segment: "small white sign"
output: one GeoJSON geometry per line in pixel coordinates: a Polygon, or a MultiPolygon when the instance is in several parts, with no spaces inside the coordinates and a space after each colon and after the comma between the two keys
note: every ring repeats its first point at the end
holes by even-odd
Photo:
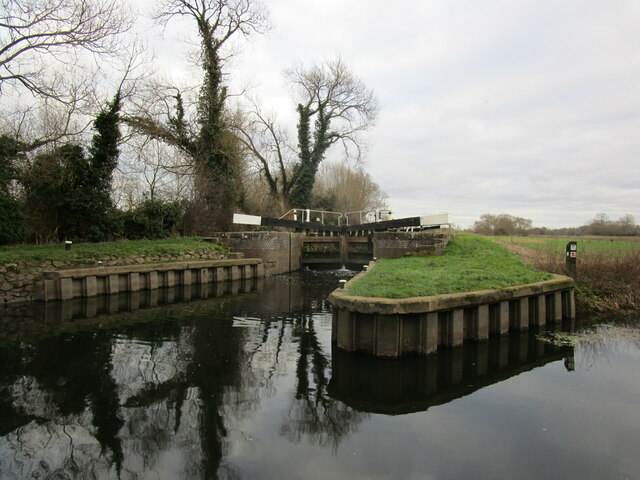
{"type": "Polygon", "coordinates": [[[240,214],[233,214],[233,222],[234,224],[257,225],[261,225],[261,217],[259,216],[240,214]]]}
{"type": "Polygon", "coordinates": [[[426,216],[420,216],[420,222],[421,226],[445,225],[450,223],[448,213],[442,213],[434,215],[426,216]]]}

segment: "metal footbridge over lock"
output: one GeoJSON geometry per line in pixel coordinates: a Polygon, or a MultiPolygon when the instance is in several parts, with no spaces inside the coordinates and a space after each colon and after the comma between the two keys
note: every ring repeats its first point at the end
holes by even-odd
{"type": "Polygon", "coordinates": [[[278,218],[273,218],[253,215],[233,214],[233,224],[255,225],[255,226],[292,228],[300,232],[335,235],[349,235],[354,236],[365,235],[372,232],[391,231],[419,231],[432,229],[449,228],[450,224],[448,212],[427,216],[408,217],[399,219],[392,219],[390,210],[379,210],[348,212],[344,213],[306,209],[292,209],[278,218]]]}
{"type": "Polygon", "coordinates": [[[234,223],[273,228],[277,227],[292,230],[302,235],[301,265],[326,264],[361,264],[366,263],[374,258],[393,258],[410,252],[423,253],[441,253],[448,240],[450,223],[448,214],[444,213],[433,215],[392,219],[390,210],[363,211],[343,213],[305,209],[293,209],[279,218],[274,218],[240,214],[234,214],[234,223]]]}

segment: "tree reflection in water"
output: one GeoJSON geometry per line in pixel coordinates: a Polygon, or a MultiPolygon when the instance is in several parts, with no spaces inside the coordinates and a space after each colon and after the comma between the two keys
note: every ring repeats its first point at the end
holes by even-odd
{"type": "Polygon", "coordinates": [[[328,308],[323,299],[334,284],[300,281],[296,276],[269,280],[264,293],[189,302],[179,316],[173,311],[152,321],[125,326],[112,325],[107,329],[96,327],[85,332],[57,334],[40,341],[14,343],[0,349],[0,477],[5,478],[139,478],[159,475],[165,478],[213,478],[220,474],[227,477],[238,476],[229,462],[224,462],[232,441],[243,437],[240,420],[255,415],[260,401],[273,396],[290,368],[295,368],[296,382],[280,432],[297,443],[306,437],[312,442],[334,447],[367,416],[327,397],[330,347],[319,340],[317,327],[330,328],[328,308]]]}
{"type": "Polygon", "coordinates": [[[327,391],[330,376],[329,359],[326,352],[320,348],[314,323],[313,316],[302,316],[294,322],[293,334],[298,343],[297,385],[295,398],[289,409],[286,422],[280,431],[292,441],[299,442],[303,436],[308,436],[313,443],[323,446],[331,445],[332,449],[336,452],[340,443],[347,435],[356,430],[360,423],[369,415],[353,409],[329,396],[327,391]]]}
{"type": "Polygon", "coordinates": [[[369,415],[355,410],[329,396],[327,390],[331,373],[331,354],[330,337],[331,319],[330,306],[325,300],[328,293],[335,288],[338,279],[329,275],[329,282],[320,274],[307,273],[302,276],[293,275],[269,286],[269,295],[261,299],[260,305],[244,305],[243,317],[236,317],[236,323],[247,329],[248,335],[244,345],[249,354],[250,371],[254,377],[250,382],[255,390],[256,397],[263,399],[274,394],[277,388],[278,379],[291,370],[295,370],[295,385],[278,433],[295,442],[308,441],[314,445],[329,446],[335,451],[346,436],[357,428],[369,415]],[[252,324],[244,319],[254,316],[262,316],[261,322],[252,324]]]}

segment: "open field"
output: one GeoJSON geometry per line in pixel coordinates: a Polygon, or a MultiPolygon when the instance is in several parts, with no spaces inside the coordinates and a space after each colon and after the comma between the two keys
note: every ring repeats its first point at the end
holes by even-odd
{"type": "Polygon", "coordinates": [[[495,240],[506,246],[512,245],[521,246],[547,254],[558,254],[564,257],[566,244],[570,241],[577,241],[578,245],[579,258],[583,255],[613,255],[617,256],[624,255],[631,251],[635,250],[640,251],[640,237],[609,237],[587,236],[559,237],[533,236],[506,236],[502,237],[494,237],[495,240]]]}
{"type": "Polygon", "coordinates": [[[565,248],[569,241],[577,241],[576,283],[577,303],[578,310],[599,312],[640,309],[640,240],[636,237],[488,237],[520,255],[523,260],[539,269],[555,273],[565,273],[565,248]]]}
{"type": "Polygon", "coordinates": [[[360,279],[356,280],[350,287],[350,294],[372,297],[403,298],[501,288],[551,279],[551,275],[537,270],[530,265],[523,264],[519,258],[505,248],[485,238],[475,235],[456,235],[451,241],[444,255],[428,256],[413,256],[390,260],[379,259],[374,270],[360,279]]]}
{"type": "Polygon", "coordinates": [[[198,237],[180,237],[158,240],[132,240],[113,242],[89,243],[73,243],[71,250],[65,250],[64,244],[54,244],[11,246],[0,246],[0,265],[14,263],[29,264],[37,264],[43,261],[61,261],[82,264],[89,264],[100,261],[130,257],[177,257],[194,252],[225,251],[218,245],[207,242],[198,237]]]}

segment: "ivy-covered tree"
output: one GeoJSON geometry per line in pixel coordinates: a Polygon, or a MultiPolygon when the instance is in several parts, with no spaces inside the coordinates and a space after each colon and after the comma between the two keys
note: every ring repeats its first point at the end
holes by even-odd
{"type": "MultiPolygon", "coordinates": [[[[258,0],[165,0],[159,18],[165,22],[174,17],[186,18],[194,21],[201,42],[200,61],[204,74],[195,116],[190,117],[185,110],[182,96],[178,93],[174,98],[176,107],[173,115],[169,115],[166,123],[157,122],[149,115],[140,115],[127,119],[128,124],[142,133],[161,140],[180,149],[192,162],[195,174],[195,185],[196,200],[203,208],[199,215],[207,220],[217,223],[208,228],[226,228],[230,222],[233,209],[240,201],[241,193],[239,187],[240,178],[237,142],[225,120],[225,105],[228,95],[223,76],[224,57],[223,49],[232,38],[262,31],[266,28],[266,16],[258,0]]],[[[198,233],[206,233],[201,227],[198,233]]]]}
{"type": "Polygon", "coordinates": [[[118,147],[121,137],[119,127],[121,103],[121,94],[118,90],[111,102],[107,104],[106,108],[98,114],[94,123],[95,133],[89,150],[90,156],[87,193],[90,197],[87,204],[90,211],[91,225],[85,227],[83,232],[79,232],[81,237],[93,241],[103,240],[117,230],[115,206],[111,196],[112,188],[113,173],[118,163],[119,151],[118,147]]]}
{"type": "Polygon", "coordinates": [[[24,234],[24,221],[22,213],[22,205],[12,192],[12,186],[17,177],[18,163],[23,156],[24,146],[20,141],[5,135],[0,135],[0,245],[19,243],[23,240],[24,234]]]}
{"type": "Polygon", "coordinates": [[[118,231],[116,211],[111,196],[111,183],[113,171],[117,165],[118,159],[120,92],[95,119],[94,126],[96,132],[93,137],[88,156],[80,145],[67,144],[36,156],[31,166],[25,173],[22,179],[24,190],[26,219],[31,235],[36,241],[73,240],[102,241],[118,231]]]}
{"type": "Polygon", "coordinates": [[[319,167],[331,147],[337,143],[342,144],[346,156],[361,157],[362,145],[360,134],[373,126],[379,108],[375,96],[350,70],[341,59],[339,58],[308,68],[299,67],[288,72],[287,77],[297,93],[297,149],[289,148],[285,132],[277,126],[274,118],[263,114],[256,105],[236,126],[237,135],[249,156],[253,157],[275,203],[281,203],[294,208],[313,208],[312,193],[319,167]]]}
{"type": "Polygon", "coordinates": [[[342,59],[338,58],[325,64],[306,69],[300,67],[289,72],[288,77],[301,98],[297,106],[298,120],[297,130],[298,138],[298,161],[295,172],[294,183],[290,196],[290,204],[295,207],[310,208],[312,200],[312,192],[319,165],[324,160],[327,150],[334,144],[340,142],[348,151],[353,148],[359,158],[361,151],[360,133],[366,130],[374,123],[378,110],[377,102],[374,93],[355,77],[342,59]]]}

